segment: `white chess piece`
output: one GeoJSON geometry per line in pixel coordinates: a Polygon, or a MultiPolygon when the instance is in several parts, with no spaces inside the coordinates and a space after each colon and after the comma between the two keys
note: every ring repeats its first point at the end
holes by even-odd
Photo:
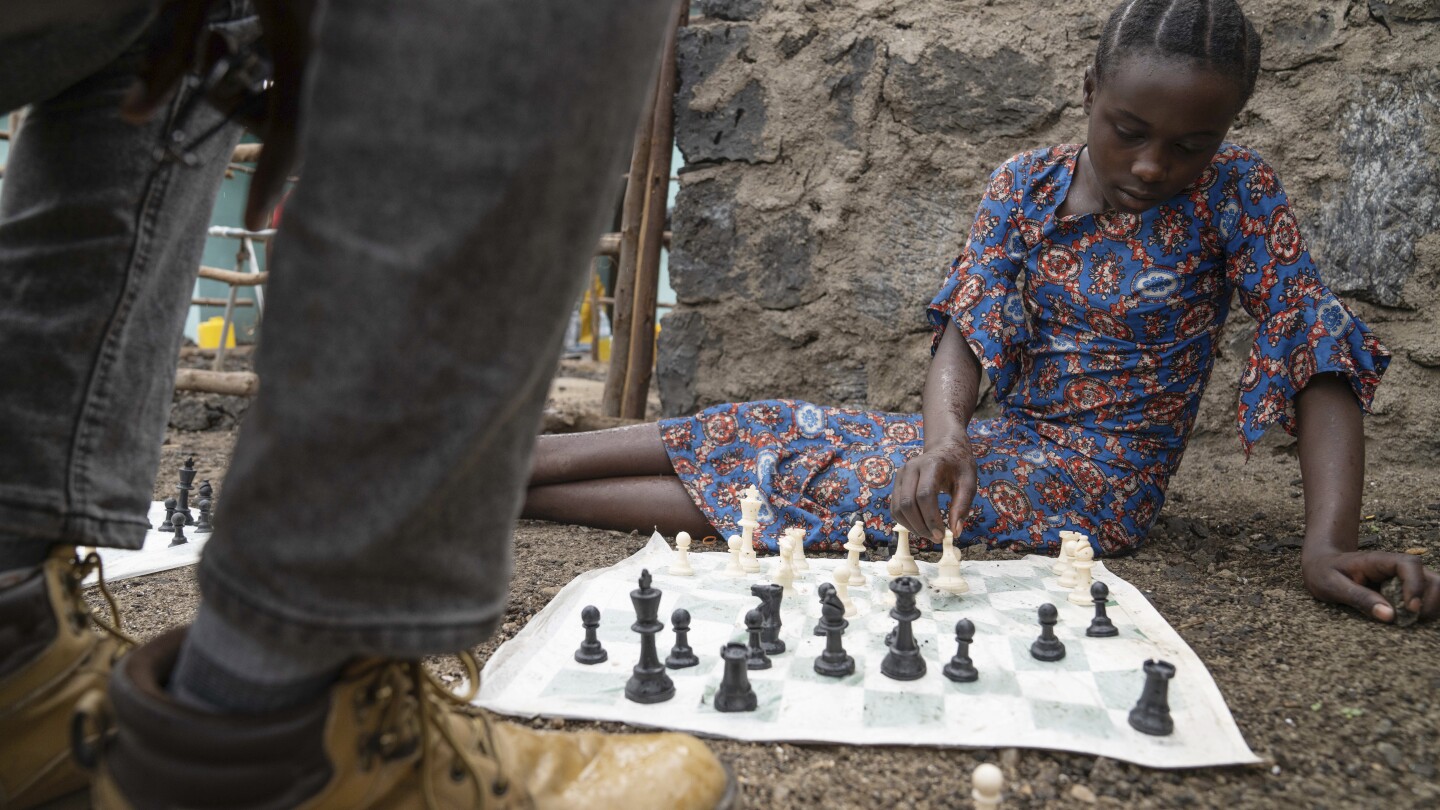
{"type": "Polygon", "coordinates": [[[794,571],[798,573],[808,572],[811,568],[804,553],[804,545],[805,529],[793,527],[784,531],[791,542],[791,564],[794,571]]]}
{"type": "Polygon", "coordinates": [[[866,584],[866,580],[861,572],[860,561],[860,553],[864,551],[865,532],[862,522],[856,521],[847,535],[847,543],[843,546],[849,554],[843,568],[837,568],[837,572],[844,569],[847,573],[847,585],[856,586],[862,586],[866,584]]]}
{"type": "Polygon", "coordinates": [[[783,536],[778,539],[779,558],[772,579],[774,583],[782,586],[783,591],[793,592],[793,585],[795,574],[792,563],[793,543],[791,538],[783,536]]]}
{"type": "Polygon", "coordinates": [[[896,524],[894,528],[897,538],[897,546],[895,555],[887,562],[887,573],[892,577],[919,575],[919,569],[910,549],[909,530],[902,525],[896,524]]]}
{"type": "Polygon", "coordinates": [[[691,545],[691,537],[687,532],[681,531],[676,536],[676,550],[674,560],[669,568],[669,574],[681,576],[693,576],[695,572],[688,559],[688,551],[691,545]]]}
{"type": "Polygon", "coordinates": [[[1085,542],[1075,537],[1062,541],[1062,554],[1066,562],[1066,569],[1059,574],[1058,583],[1062,588],[1069,589],[1074,586],[1076,577],[1074,562],[1076,549],[1085,542]]]}
{"type": "Polygon", "coordinates": [[[1078,546],[1075,553],[1075,560],[1073,566],[1076,573],[1075,578],[1075,583],[1068,597],[1069,602],[1083,606],[1093,606],[1094,602],[1090,592],[1092,581],[1092,571],[1094,564],[1094,549],[1087,541],[1078,546]]]}
{"type": "Polygon", "coordinates": [[[968,585],[961,575],[961,561],[955,549],[953,531],[947,528],[942,541],[942,553],[938,565],[938,576],[931,584],[934,588],[953,594],[961,594],[969,591],[968,585]]]}
{"type": "Polygon", "coordinates": [[[858,610],[855,604],[849,597],[848,572],[843,564],[835,568],[833,579],[837,597],[845,607],[844,617],[848,618],[858,615],[858,610]]]}
{"type": "Polygon", "coordinates": [[[1060,543],[1059,551],[1055,562],[1052,566],[1052,573],[1058,576],[1063,574],[1070,566],[1071,557],[1070,553],[1073,546],[1072,541],[1078,537],[1080,533],[1067,530],[1059,531],[1060,543]]]}
{"type": "Polygon", "coordinates": [[[739,578],[747,576],[742,564],[741,539],[739,535],[731,535],[728,541],[729,553],[729,560],[726,568],[721,572],[720,576],[728,578],[739,578]]]}
{"type": "Polygon", "coordinates": [[[758,515],[763,503],[756,487],[752,486],[745,490],[741,499],[742,519],[738,522],[741,528],[742,552],[741,566],[748,573],[759,573],[760,565],[754,547],[755,534],[758,528],[758,515]]]}
{"type": "Polygon", "coordinates": [[[975,768],[972,775],[972,798],[975,810],[996,810],[1000,807],[1004,780],[1003,772],[996,765],[989,763],[982,763],[975,768]]]}

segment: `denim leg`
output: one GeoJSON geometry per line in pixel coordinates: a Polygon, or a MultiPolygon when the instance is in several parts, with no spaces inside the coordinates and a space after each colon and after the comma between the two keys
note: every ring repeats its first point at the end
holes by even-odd
{"type": "MultiPolygon", "coordinates": [[[[199,149],[200,166],[157,165],[152,153],[171,123],[166,115],[143,127],[123,123],[118,114],[120,100],[131,84],[143,52],[146,16],[127,15],[112,24],[36,33],[0,43],[0,100],[32,104],[19,138],[12,144],[0,199],[0,449],[0,536],[33,538],[53,542],[135,548],[143,541],[148,507],[172,394],[176,356],[213,201],[240,128],[232,126],[199,149]],[[44,69],[23,60],[40,42],[44,69]]],[[[220,121],[208,106],[200,105],[187,129],[194,131],[220,121]]],[[[169,116],[184,101],[182,92],[171,106],[169,116]]]]}
{"type": "Polygon", "coordinates": [[[645,95],[652,86],[670,4],[661,0],[405,0],[333,0],[318,28],[303,129],[305,166],[274,246],[269,305],[256,363],[263,386],[241,429],[217,523],[199,571],[206,604],[231,622],[288,641],[307,641],[394,656],[451,651],[480,642],[501,613],[508,585],[511,543],[547,385],[553,375],[567,317],[583,284],[588,255],[609,214],[645,95]]]}

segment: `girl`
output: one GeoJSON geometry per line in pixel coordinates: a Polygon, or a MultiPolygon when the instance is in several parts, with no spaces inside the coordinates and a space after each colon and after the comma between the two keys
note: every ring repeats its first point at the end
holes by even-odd
{"type": "Polygon", "coordinates": [[[1257,154],[1223,139],[1256,85],[1260,38],[1233,0],[1128,0],[1110,15],[1083,83],[1088,142],[1020,153],[993,172],[968,240],[928,310],[935,342],[920,415],[874,413],[781,400],[719,405],[690,417],[609,431],[540,437],[524,516],[610,528],[727,535],[736,531],[742,490],[757,484],[765,504],[759,520],[768,546],[781,527],[802,526],[808,547],[838,548],[853,520],[886,537],[896,521],[926,539],[954,529],[958,542],[1053,550],[1059,528],[1081,528],[1104,555],[1132,550],[1145,539],[1192,429],[1233,292],[1260,324],[1240,386],[1239,427],[1246,454],[1271,423],[1297,434],[1307,511],[1302,573],[1312,594],[1389,622],[1394,609],[1370,587],[1399,575],[1406,607],[1431,617],[1440,615],[1440,576],[1407,555],[1356,551],[1364,461],[1361,409],[1368,409],[1390,353],[1320,281],[1275,172],[1257,154]],[[981,368],[989,375],[1002,413],[995,419],[973,420],[981,368]]]}

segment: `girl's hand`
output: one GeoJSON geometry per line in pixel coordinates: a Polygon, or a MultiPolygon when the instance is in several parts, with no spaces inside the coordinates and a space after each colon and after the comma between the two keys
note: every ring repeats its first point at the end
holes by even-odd
{"type": "Polygon", "coordinates": [[[942,492],[950,496],[948,527],[958,536],[973,501],[978,482],[976,465],[968,440],[956,439],[928,448],[920,455],[906,463],[899,472],[892,496],[892,513],[898,522],[921,537],[937,541],[943,537],[947,522],[940,512],[939,497],[942,492]]]}
{"type": "Polygon", "coordinates": [[[1306,587],[1316,599],[1350,606],[1381,622],[1393,622],[1395,611],[1385,598],[1374,589],[1392,577],[1400,577],[1402,584],[1402,597],[1406,608],[1426,619],[1440,618],[1440,573],[1425,568],[1416,556],[1384,552],[1348,551],[1320,551],[1304,554],[1302,560],[1302,571],[1306,587]]]}

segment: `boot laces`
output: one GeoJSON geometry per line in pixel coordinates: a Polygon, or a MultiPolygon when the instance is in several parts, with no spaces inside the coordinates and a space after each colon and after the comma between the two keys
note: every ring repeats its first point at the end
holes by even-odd
{"type": "Polygon", "coordinates": [[[135,645],[135,640],[124,631],[120,609],[116,600],[109,590],[105,581],[102,561],[97,552],[92,550],[83,557],[76,557],[67,574],[68,588],[76,615],[86,617],[92,623],[106,633],[121,642],[120,652],[135,645]],[[84,600],[82,593],[82,583],[93,572],[97,577],[96,585],[108,605],[109,615],[108,622],[95,614],[84,600]]]}

